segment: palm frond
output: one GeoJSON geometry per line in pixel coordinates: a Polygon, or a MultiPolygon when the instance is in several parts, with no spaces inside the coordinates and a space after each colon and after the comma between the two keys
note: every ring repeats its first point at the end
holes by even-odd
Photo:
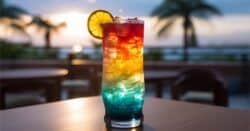
{"type": "Polygon", "coordinates": [[[173,9],[171,10],[170,10],[163,12],[162,13],[158,15],[158,19],[161,19],[159,20],[163,19],[167,19],[172,17],[183,16],[184,15],[182,10],[178,9],[173,9]]]}
{"type": "Polygon", "coordinates": [[[44,31],[48,32],[46,31],[53,32],[58,32],[59,28],[60,30],[61,28],[66,26],[66,23],[64,22],[58,24],[54,24],[49,20],[40,16],[33,16],[33,17],[32,21],[27,24],[27,26],[34,26],[36,27],[38,31],[44,31]]]}
{"type": "Polygon", "coordinates": [[[4,27],[6,31],[11,31],[9,32],[14,33],[28,37],[29,37],[29,34],[27,33],[25,24],[21,21],[19,20],[7,19],[9,20],[4,21],[4,27]]]}
{"type": "Polygon", "coordinates": [[[167,9],[169,8],[167,8],[168,4],[165,3],[168,1],[163,1],[163,3],[162,3],[155,8],[150,15],[150,16],[154,16],[152,17],[157,16],[167,9]]]}
{"type": "Polygon", "coordinates": [[[192,12],[193,14],[193,16],[204,19],[208,19],[211,15],[211,14],[220,15],[222,14],[220,10],[216,7],[210,4],[206,3],[200,3],[200,4],[193,8],[192,12]]]}
{"type": "Polygon", "coordinates": [[[29,13],[25,10],[17,6],[11,5],[13,6],[7,6],[2,8],[0,13],[0,17],[3,18],[4,18],[19,19],[22,14],[27,14],[29,13]]]}
{"type": "Polygon", "coordinates": [[[20,34],[22,34],[26,36],[28,36],[28,33],[27,33],[24,25],[16,23],[17,22],[12,22],[9,24],[9,28],[10,27],[16,32],[20,34]]]}
{"type": "Polygon", "coordinates": [[[179,0],[167,0],[165,1],[160,5],[152,11],[151,16],[156,17],[158,17],[160,19],[164,19],[169,18],[173,16],[175,16],[182,15],[184,12],[182,7],[177,4],[177,1],[179,0]]]}
{"type": "Polygon", "coordinates": [[[173,26],[175,22],[175,19],[171,19],[169,20],[161,27],[157,33],[158,38],[159,37],[166,36],[170,33],[169,32],[173,26]]]}
{"type": "Polygon", "coordinates": [[[26,24],[28,25],[25,26],[32,26],[37,27],[35,28],[39,31],[44,31],[52,29],[51,28],[51,23],[47,20],[46,20],[40,16],[33,16],[32,21],[26,24]]]}
{"type": "Polygon", "coordinates": [[[65,22],[64,22],[57,24],[53,24],[51,30],[51,31],[56,33],[60,31],[60,29],[61,29],[67,26],[65,22]]]}
{"type": "Polygon", "coordinates": [[[33,16],[32,21],[27,24],[29,26],[30,25],[34,25],[45,28],[49,28],[50,27],[50,23],[46,20],[43,18],[39,16],[33,16]]]}
{"type": "Polygon", "coordinates": [[[68,25],[64,22],[61,23],[52,25],[54,26],[52,27],[55,29],[59,29],[67,26],[68,25]]]}
{"type": "Polygon", "coordinates": [[[168,34],[170,30],[173,26],[175,22],[175,19],[173,20],[170,19],[177,18],[181,18],[187,20],[188,18],[189,22],[188,27],[190,31],[188,43],[184,39],[184,44],[188,44],[188,46],[197,46],[197,38],[194,26],[192,23],[193,21],[192,17],[194,16],[200,18],[204,19],[205,17],[205,21],[210,16],[215,14],[220,15],[221,13],[219,9],[214,6],[210,4],[205,2],[205,0],[164,0],[163,2],[154,9],[150,15],[157,18],[156,26],[161,27],[159,28],[155,28],[159,30],[157,34],[159,38],[160,37],[168,34]]]}
{"type": "Polygon", "coordinates": [[[10,10],[15,13],[20,14],[29,14],[27,11],[15,5],[9,5],[11,6],[7,6],[6,9],[6,10],[10,10]]]}

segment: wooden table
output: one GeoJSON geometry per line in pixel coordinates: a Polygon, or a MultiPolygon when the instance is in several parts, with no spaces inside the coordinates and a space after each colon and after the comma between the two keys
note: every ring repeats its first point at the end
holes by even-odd
{"type": "MultiPolygon", "coordinates": [[[[66,101],[27,107],[23,108],[0,111],[0,117],[2,129],[4,131],[102,131],[117,130],[115,129],[106,129],[103,119],[104,113],[104,108],[100,97],[90,97],[88,98],[83,98],[70,100],[66,101]]],[[[142,130],[147,131],[249,131],[250,127],[250,111],[237,110],[220,107],[210,106],[198,104],[194,104],[153,98],[146,98],[144,106],[144,122],[143,127],[131,130],[129,131],[138,131],[142,130]]]]}
{"type": "MultiPolygon", "coordinates": [[[[35,88],[37,84],[38,85],[41,85],[46,82],[52,82],[54,86],[47,89],[48,91],[47,96],[47,100],[50,101],[55,101],[60,99],[61,89],[60,91],[61,83],[63,79],[68,73],[69,72],[65,69],[55,68],[37,68],[35,69],[21,69],[5,70],[1,70],[0,73],[0,85],[1,83],[0,92],[0,99],[1,97],[0,104],[0,109],[3,109],[5,104],[5,91],[10,89],[11,87],[11,90],[21,90],[28,86],[28,87],[35,88]]],[[[46,85],[45,88],[47,88],[46,85]]]]}

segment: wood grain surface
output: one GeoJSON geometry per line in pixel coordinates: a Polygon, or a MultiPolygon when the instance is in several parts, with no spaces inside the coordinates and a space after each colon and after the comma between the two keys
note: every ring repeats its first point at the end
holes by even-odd
{"type": "MultiPolygon", "coordinates": [[[[104,112],[104,108],[100,97],[90,97],[88,98],[82,98],[48,104],[27,107],[23,108],[0,111],[1,131],[99,131],[120,130],[118,129],[107,129],[103,121],[104,112]]],[[[145,119],[143,127],[132,129],[126,129],[129,131],[201,131],[249,131],[250,119],[250,112],[248,111],[231,109],[220,107],[197,104],[193,104],[181,102],[160,99],[152,98],[145,98],[144,113],[145,119]]]]}

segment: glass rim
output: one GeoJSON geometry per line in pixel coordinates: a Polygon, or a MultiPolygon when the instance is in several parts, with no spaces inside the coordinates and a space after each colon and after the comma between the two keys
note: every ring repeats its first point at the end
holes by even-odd
{"type": "Polygon", "coordinates": [[[114,17],[114,22],[111,23],[118,24],[144,24],[144,20],[140,19],[136,17],[130,18],[126,18],[114,17]]]}

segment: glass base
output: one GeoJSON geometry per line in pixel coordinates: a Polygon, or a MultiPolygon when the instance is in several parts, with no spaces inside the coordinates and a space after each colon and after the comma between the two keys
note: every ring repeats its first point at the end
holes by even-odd
{"type": "Polygon", "coordinates": [[[143,119],[133,119],[129,121],[119,121],[107,119],[105,119],[105,122],[107,127],[122,128],[133,128],[141,126],[143,122],[143,119]]]}

